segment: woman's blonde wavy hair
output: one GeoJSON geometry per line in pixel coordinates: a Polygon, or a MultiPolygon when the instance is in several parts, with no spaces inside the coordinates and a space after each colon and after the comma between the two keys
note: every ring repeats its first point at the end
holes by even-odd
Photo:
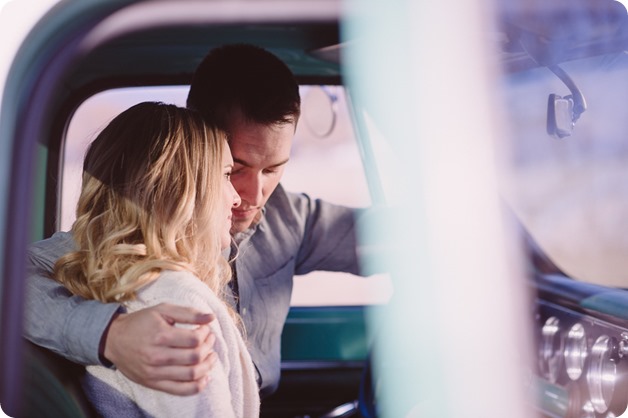
{"type": "Polygon", "coordinates": [[[231,277],[231,270],[221,254],[218,207],[223,185],[222,174],[222,155],[226,142],[225,134],[206,125],[198,114],[191,110],[161,103],[145,102],[131,107],[113,119],[91,144],[85,158],[82,189],[77,208],[77,218],[71,230],[78,250],[62,257],[55,265],[54,277],[74,294],[104,302],[133,300],[138,289],[154,280],[161,270],[188,270],[196,275],[224,300],[225,286],[231,277]]]}

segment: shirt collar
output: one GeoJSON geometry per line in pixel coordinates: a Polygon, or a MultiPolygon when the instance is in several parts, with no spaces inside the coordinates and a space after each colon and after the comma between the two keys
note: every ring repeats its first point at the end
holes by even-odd
{"type": "Polygon", "coordinates": [[[237,245],[248,239],[257,231],[258,227],[263,223],[266,210],[265,206],[261,208],[259,214],[258,219],[252,223],[250,227],[246,230],[235,234],[233,237],[237,245]]]}

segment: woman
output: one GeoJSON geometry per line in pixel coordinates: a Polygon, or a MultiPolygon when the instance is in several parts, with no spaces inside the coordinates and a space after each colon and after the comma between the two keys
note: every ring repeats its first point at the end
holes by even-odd
{"type": "Polygon", "coordinates": [[[229,181],[233,162],[224,133],[208,127],[194,111],[160,103],[140,103],[117,116],[92,143],[85,158],[82,190],[72,231],[78,250],[61,258],[56,264],[54,277],[75,294],[96,300],[122,302],[129,312],[164,302],[190,306],[213,313],[217,319],[211,323],[216,339],[214,347],[218,360],[210,372],[209,382],[200,394],[187,397],[174,396],[138,385],[118,371],[100,366],[89,366],[84,387],[90,400],[102,416],[202,417],[253,417],[259,415],[259,399],[253,366],[241,334],[241,322],[233,309],[223,301],[225,288],[232,272],[220,251],[230,245],[231,209],[240,205],[240,198],[229,181]]]}

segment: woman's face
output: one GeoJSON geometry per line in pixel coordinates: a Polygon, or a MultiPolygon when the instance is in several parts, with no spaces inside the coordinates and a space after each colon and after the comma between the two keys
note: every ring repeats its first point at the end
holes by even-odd
{"type": "Polygon", "coordinates": [[[239,206],[241,202],[240,196],[238,194],[232,184],[230,178],[234,163],[229,147],[226,143],[223,148],[222,165],[222,171],[224,184],[222,196],[223,206],[222,204],[224,224],[221,230],[221,245],[222,249],[229,247],[231,240],[230,232],[232,225],[232,209],[239,206]]]}

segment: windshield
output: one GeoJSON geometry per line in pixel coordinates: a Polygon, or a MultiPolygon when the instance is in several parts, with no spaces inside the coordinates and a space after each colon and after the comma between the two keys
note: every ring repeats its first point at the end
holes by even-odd
{"type": "Polygon", "coordinates": [[[618,287],[628,287],[628,125],[628,115],[625,106],[628,101],[628,57],[625,50],[561,63],[560,66],[578,88],[586,100],[586,110],[577,119],[570,135],[562,137],[548,134],[548,108],[551,94],[562,97],[570,96],[571,92],[565,83],[546,66],[507,75],[504,88],[510,131],[507,140],[509,152],[506,165],[508,172],[502,185],[502,193],[525,227],[541,248],[564,273],[578,280],[618,287]]]}

